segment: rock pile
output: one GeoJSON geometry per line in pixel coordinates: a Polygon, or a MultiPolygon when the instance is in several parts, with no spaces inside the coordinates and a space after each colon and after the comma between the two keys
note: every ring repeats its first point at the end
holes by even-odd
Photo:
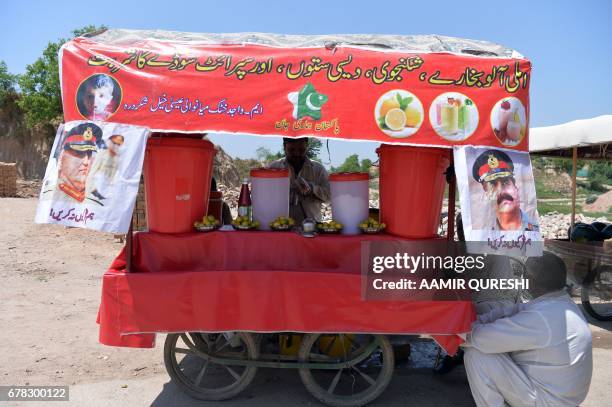
{"type": "Polygon", "coordinates": [[[240,191],[240,187],[228,186],[222,183],[218,183],[217,186],[219,191],[222,192],[222,198],[225,203],[227,203],[230,208],[231,213],[233,218],[237,218],[237,208],[240,191]]]}
{"type": "MultiPolygon", "coordinates": [[[[563,239],[568,237],[567,232],[571,223],[571,214],[561,214],[557,212],[552,212],[540,216],[540,229],[544,238],[549,239],[561,238],[563,239]]],[[[603,217],[597,218],[593,218],[585,216],[581,214],[576,214],[575,223],[580,222],[589,224],[596,221],[608,223],[610,221],[603,217]]]]}
{"type": "MultiPolygon", "coordinates": [[[[551,212],[540,216],[540,231],[544,239],[567,239],[567,233],[571,223],[571,214],[563,214],[556,212],[551,212]]],[[[603,217],[597,218],[588,217],[581,214],[576,214],[575,222],[590,223],[598,221],[607,223],[611,221],[603,217]]],[[[446,235],[447,225],[447,210],[445,206],[443,209],[443,215],[441,219],[441,224],[439,228],[439,234],[446,235]]]]}
{"type": "Polygon", "coordinates": [[[27,198],[38,197],[41,191],[42,184],[42,180],[38,179],[26,180],[19,178],[17,178],[17,197],[23,198],[27,198]]]}
{"type": "Polygon", "coordinates": [[[239,187],[241,181],[240,176],[233,159],[220,147],[216,145],[217,152],[214,159],[214,172],[213,174],[218,184],[222,184],[233,187],[239,187]]]}

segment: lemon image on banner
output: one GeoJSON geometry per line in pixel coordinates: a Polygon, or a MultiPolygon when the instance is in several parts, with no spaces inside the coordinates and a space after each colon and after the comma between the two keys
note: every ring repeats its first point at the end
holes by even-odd
{"type": "Polygon", "coordinates": [[[406,117],[405,113],[402,109],[398,108],[394,108],[389,110],[384,117],[384,123],[389,130],[398,131],[403,129],[406,123],[406,117]]]}
{"type": "Polygon", "coordinates": [[[328,97],[325,95],[317,92],[312,84],[308,83],[298,92],[292,92],[288,94],[288,99],[294,105],[293,114],[293,119],[300,119],[304,117],[309,117],[315,120],[321,119],[321,107],[328,101],[328,97]]]}
{"type": "Polygon", "coordinates": [[[379,97],[374,107],[374,118],[378,128],[388,136],[395,138],[403,138],[412,136],[420,129],[424,116],[422,103],[416,95],[409,91],[404,89],[394,89],[386,92],[379,97]]]}

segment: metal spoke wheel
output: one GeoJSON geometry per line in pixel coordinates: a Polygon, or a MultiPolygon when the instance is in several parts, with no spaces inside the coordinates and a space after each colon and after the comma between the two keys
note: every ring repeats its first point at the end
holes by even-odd
{"type": "Polygon", "coordinates": [[[584,309],[593,317],[602,321],[612,321],[612,266],[600,266],[594,271],[592,280],[583,285],[581,293],[581,298],[584,309]]]}
{"type": "Polygon", "coordinates": [[[306,334],[302,341],[298,356],[300,362],[304,362],[321,364],[321,368],[300,368],[299,373],[302,381],[309,392],[318,400],[328,405],[341,407],[352,406],[361,406],[373,401],[385,390],[391,379],[394,367],[394,356],[393,349],[388,339],[383,335],[322,334],[306,334]]]}
{"type": "Polygon", "coordinates": [[[171,378],[181,389],[194,398],[205,400],[223,400],[231,398],[237,395],[247,387],[253,380],[257,370],[257,366],[242,366],[234,364],[230,361],[222,363],[216,362],[211,359],[218,358],[240,360],[256,360],[258,356],[258,344],[250,333],[236,333],[231,338],[223,334],[189,333],[168,334],[165,342],[164,353],[164,360],[167,371],[171,378]]]}

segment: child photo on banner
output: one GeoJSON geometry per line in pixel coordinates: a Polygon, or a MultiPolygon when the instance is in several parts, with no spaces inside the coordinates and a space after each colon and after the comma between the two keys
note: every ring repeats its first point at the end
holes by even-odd
{"type": "MultiPolygon", "coordinates": [[[[466,240],[472,242],[484,242],[488,248],[504,247],[530,249],[525,246],[530,242],[538,242],[542,240],[540,232],[535,185],[530,158],[528,153],[485,147],[466,147],[454,147],[454,158],[464,231],[466,240]]],[[[523,254],[538,255],[541,251],[541,245],[534,245],[539,247],[536,252],[532,250],[523,254]]]]}
{"type": "Polygon", "coordinates": [[[62,224],[66,226],[86,228],[105,232],[126,233],[129,227],[139,186],[147,139],[149,132],[147,128],[111,123],[99,123],[87,121],[73,121],[60,126],[55,138],[40,195],[35,222],[40,223],[62,224]]]}

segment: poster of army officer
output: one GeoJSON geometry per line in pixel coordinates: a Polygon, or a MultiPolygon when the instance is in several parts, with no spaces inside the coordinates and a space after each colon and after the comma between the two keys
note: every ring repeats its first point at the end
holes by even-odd
{"type": "MultiPolygon", "coordinates": [[[[463,231],[468,242],[484,242],[486,247],[495,241],[499,247],[503,241],[541,241],[535,186],[530,158],[528,153],[499,149],[465,146],[454,148],[455,167],[463,221],[463,231]]],[[[542,253],[540,244],[531,255],[542,253]]]]}
{"type": "Polygon", "coordinates": [[[150,131],[146,128],[121,124],[85,121],[76,121],[60,126],[51,152],[41,192],[35,220],[38,223],[46,223],[59,224],[121,234],[127,232],[139,187],[147,138],[150,131]]]}

